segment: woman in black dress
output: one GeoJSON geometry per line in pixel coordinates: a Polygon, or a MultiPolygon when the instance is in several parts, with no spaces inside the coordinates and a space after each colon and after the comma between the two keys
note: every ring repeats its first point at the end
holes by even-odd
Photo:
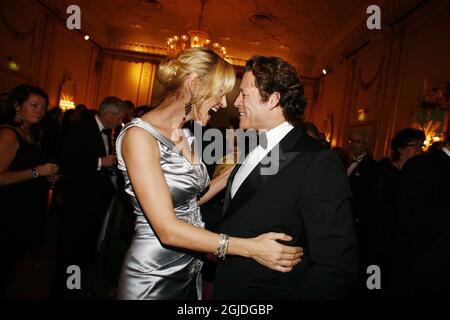
{"type": "Polygon", "coordinates": [[[7,124],[0,126],[0,205],[2,216],[0,226],[0,248],[2,256],[0,283],[3,295],[9,296],[5,289],[12,278],[17,267],[21,260],[40,249],[43,240],[48,191],[48,180],[54,179],[59,169],[57,165],[47,162],[45,156],[37,142],[33,130],[45,114],[48,103],[48,96],[42,89],[27,85],[20,85],[11,92],[8,103],[7,124]]]}

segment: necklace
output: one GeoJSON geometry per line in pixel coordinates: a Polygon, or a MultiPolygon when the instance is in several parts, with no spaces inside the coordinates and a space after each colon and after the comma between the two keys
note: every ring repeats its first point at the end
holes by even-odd
{"type": "Polygon", "coordinates": [[[21,128],[20,128],[22,132],[23,136],[27,142],[28,141],[29,143],[33,143],[33,141],[29,133],[29,131],[28,133],[25,129],[21,128]]]}

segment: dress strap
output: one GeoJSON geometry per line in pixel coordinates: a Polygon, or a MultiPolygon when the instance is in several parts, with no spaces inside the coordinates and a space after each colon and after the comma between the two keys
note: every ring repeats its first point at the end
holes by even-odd
{"type": "Polygon", "coordinates": [[[127,124],[121,131],[116,141],[116,149],[118,160],[118,168],[121,170],[126,170],[121,154],[121,146],[123,137],[126,131],[134,127],[138,127],[143,129],[153,136],[158,141],[163,144],[177,153],[180,153],[173,142],[162,134],[148,122],[145,121],[140,118],[135,118],[127,124]]]}

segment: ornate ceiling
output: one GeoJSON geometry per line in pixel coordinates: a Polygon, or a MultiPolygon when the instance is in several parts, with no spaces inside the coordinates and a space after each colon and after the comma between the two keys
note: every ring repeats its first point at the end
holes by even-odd
{"type": "MultiPolygon", "coordinates": [[[[322,57],[334,47],[367,18],[366,9],[373,1],[365,0],[207,0],[200,20],[201,1],[196,0],[79,0],[70,2],[80,6],[82,13],[82,28],[90,33],[91,39],[105,49],[125,48],[127,44],[131,50],[146,47],[143,51],[163,54],[168,36],[185,34],[189,29],[198,29],[201,19],[200,28],[209,33],[211,39],[220,43],[227,48],[228,55],[235,58],[246,59],[255,54],[280,56],[293,64],[305,75],[311,74],[312,69],[318,57],[322,57]]],[[[60,13],[63,0],[46,0],[48,5],[58,3],[60,13]]],[[[399,2],[396,0],[386,0],[382,4],[399,2]]]]}

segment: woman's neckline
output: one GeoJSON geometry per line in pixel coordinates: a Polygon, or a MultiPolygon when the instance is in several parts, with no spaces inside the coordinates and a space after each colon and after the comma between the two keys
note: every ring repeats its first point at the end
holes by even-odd
{"type": "MultiPolygon", "coordinates": [[[[178,154],[188,162],[192,167],[198,166],[203,164],[204,165],[202,161],[198,158],[194,147],[194,151],[193,155],[198,162],[199,163],[192,163],[183,153],[176,145],[172,140],[167,137],[158,129],[151,123],[139,117],[138,118],[134,118],[145,123],[151,127],[154,130],[162,137],[164,141],[172,150],[178,154]]],[[[184,129],[181,130],[183,137],[183,139],[187,142],[188,138],[184,133],[184,129]]]]}

